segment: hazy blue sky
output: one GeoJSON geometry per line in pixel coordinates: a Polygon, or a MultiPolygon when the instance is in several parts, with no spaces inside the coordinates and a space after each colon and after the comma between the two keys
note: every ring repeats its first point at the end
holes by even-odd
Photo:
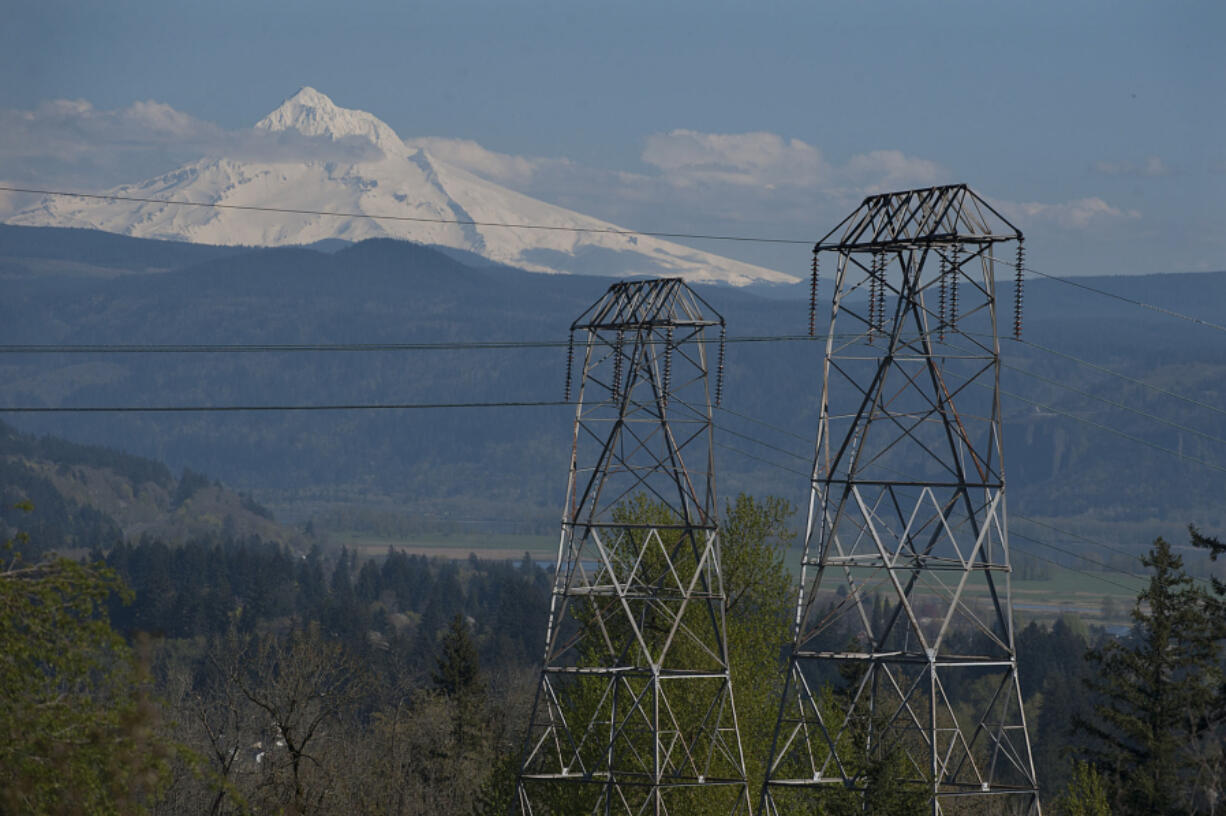
{"type": "MultiPolygon", "coordinates": [[[[341,105],[378,114],[403,136],[468,139],[501,154],[551,159],[539,173],[501,180],[526,192],[636,228],[670,230],[711,229],[806,238],[825,232],[865,189],[963,180],[1007,209],[1027,232],[1034,264],[1055,273],[1123,273],[1226,268],[1226,4],[1219,2],[805,2],[791,3],[391,2],[67,2],[42,0],[7,4],[0,44],[0,179],[95,188],[162,172],[217,135],[248,127],[302,85],[315,86],[341,105]],[[100,126],[98,112],[121,112],[148,100],[167,106],[140,110],[183,115],[160,139],[145,139],[112,122],[100,126]],[[650,197],[633,194],[617,180],[627,175],[654,180],[650,197]],[[93,116],[88,125],[53,100],[85,100],[93,116]]],[[[705,245],[705,249],[781,267],[804,265],[803,252],[705,245]]]]}

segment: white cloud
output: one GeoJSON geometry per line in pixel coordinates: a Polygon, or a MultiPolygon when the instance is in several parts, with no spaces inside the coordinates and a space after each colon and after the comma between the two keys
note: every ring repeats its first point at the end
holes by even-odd
{"type": "Polygon", "coordinates": [[[994,202],[1008,217],[1035,222],[1044,222],[1067,228],[1084,229],[1094,224],[1106,221],[1127,220],[1140,218],[1140,212],[1136,210],[1126,210],[1110,205],[1100,197],[1087,197],[1060,203],[1021,202],[994,202]]]}
{"type": "Polygon", "coordinates": [[[947,180],[948,174],[938,163],[925,159],[908,156],[897,150],[878,150],[852,156],[841,170],[840,175],[843,180],[858,191],[865,194],[893,190],[936,185],[947,180]]]}
{"type": "Polygon", "coordinates": [[[492,151],[471,140],[430,137],[405,140],[405,146],[422,148],[437,158],[494,181],[505,184],[528,184],[544,169],[564,169],[571,166],[570,160],[518,156],[492,151]]]}
{"type": "Polygon", "coordinates": [[[204,156],[227,156],[242,160],[291,161],[376,158],[380,154],[373,144],[358,138],[338,140],[307,137],[292,131],[273,133],[256,129],[226,130],[157,101],[138,101],[121,109],[98,109],[86,100],[57,99],[28,110],[0,109],[0,161],[16,182],[38,182],[43,185],[66,184],[83,187],[102,187],[144,179],[204,156]]]}
{"type": "Polygon", "coordinates": [[[0,153],[6,160],[51,157],[75,157],[93,150],[120,151],[172,145],[197,144],[218,138],[222,132],[217,126],[201,121],[156,101],[137,101],[125,108],[110,110],[97,109],[89,101],[61,99],[43,103],[33,110],[0,109],[0,126],[6,134],[0,153]]]}
{"type": "Polygon", "coordinates": [[[682,187],[709,184],[773,189],[780,186],[798,187],[818,185],[825,173],[826,166],[819,149],[798,139],[785,139],[777,134],[762,132],[731,134],[704,133],[690,130],[676,130],[649,136],[641,159],[659,170],[667,182],[682,187]]]}
{"type": "MultiPolygon", "coordinates": [[[[648,136],[641,158],[655,173],[597,170],[565,160],[522,157],[494,152],[466,140],[422,139],[407,143],[426,147],[440,158],[531,195],[626,225],[679,222],[679,213],[691,213],[735,230],[737,223],[780,226],[790,224],[801,234],[817,220],[841,217],[867,194],[950,182],[950,171],[937,162],[891,148],[854,154],[842,163],[828,162],[816,146],[768,132],[729,134],[676,130],[648,136]]],[[[1082,230],[1109,223],[1140,218],[1139,211],[1114,206],[1100,197],[1090,196],[1062,202],[1001,202],[997,205],[1010,219],[1030,226],[1082,230]]],[[[1148,170],[1156,173],[1160,165],[1154,163],[1148,170]]]]}
{"type": "Polygon", "coordinates": [[[1149,177],[1157,177],[1171,175],[1171,169],[1159,156],[1150,156],[1139,162],[1124,161],[1116,162],[1098,161],[1093,166],[1095,171],[1101,174],[1117,176],[1123,175],[1149,177]]]}
{"type": "Polygon", "coordinates": [[[885,190],[929,185],[941,182],[948,174],[937,162],[907,155],[898,150],[879,150],[853,155],[842,166],[828,162],[818,147],[768,132],[731,134],[705,133],[689,130],[675,130],[649,136],[642,156],[644,162],[658,169],[664,181],[678,187],[706,186],[743,187],[776,192],[792,188],[839,197],[856,197],[885,190]]]}

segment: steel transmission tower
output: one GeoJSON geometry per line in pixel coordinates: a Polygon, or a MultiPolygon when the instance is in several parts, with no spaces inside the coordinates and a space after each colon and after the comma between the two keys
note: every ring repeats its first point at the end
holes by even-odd
{"type": "MultiPolygon", "coordinates": [[[[813,291],[823,252],[834,261],[835,286],[822,375],[822,393],[794,641],[760,812],[781,815],[838,797],[872,810],[874,785],[889,783],[931,800],[931,812],[1038,813],[1037,787],[1016,669],[1002,457],[995,263],[1004,242],[1014,242],[1020,269],[1022,234],[963,184],[870,196],[814,248],[813,291]]],[[[1020,331],[1020,287],[1014,307],[1014,331],[1020,331]]]]}
{"type": "Polygon", "coordinates": [[[724,326],[722,318],[678,278],[617,283],[572,325],[566,396],[576,349],[581,365],[573,445],[543,666],[512,808],[521,814],[624,814],[749,813],[750,804],[728,666],[712,449],[711,362],[717,358],[716,403],[722,377],[724,326]]]}

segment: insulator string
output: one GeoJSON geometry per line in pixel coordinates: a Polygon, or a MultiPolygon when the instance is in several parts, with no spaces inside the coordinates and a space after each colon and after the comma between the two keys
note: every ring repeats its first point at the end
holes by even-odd
{"type": "Polygon", "coordinates": [[[614,356],[613,379],[611,391],[613,399],[616,400],[620,397],[624,339],[624,331],[618,328],[614,348],[614,356]]]}
{"type": "Polygon", "coordinates": [[[715,401],[715,406],[718,407],[722,404],[722,395],[725,365],[725,354],[726,332],[725,326],[721,324],[720,332],[715,401]]]}
{"type": "Polygon", "coordinates": [[[949,327],[951,332],[957,332],[958,311],[959,307],[958,300],[960,268],[959,253],[960,247],[956,244],[952,251],[952,257],[950,285],[950,314],[949,327]]]}
{"type": "Polygon", "coordinates": [[[867,316],[867,341],[870,345],[874,342],[875,330],[876,288],[876,278],[875,274],[876,264],[876,256],[874,255],[870,262],[869,268],[868,291],[867,316]]]}
{"type": "Polygon", "coordinates": [[[877,294],[878,298],[877,313],[878,324],[883,335],[886,333],[885,329],[886,283],[885,271],[887,264],[887,259],[884,253],[880,253],[877,259],[878,279],[877,294]]]}
{"type": "Polygon", "coordinates": [[[809,318],[809,337],[815,337],[815,329],[817,305],[819,280],[819,264],[818,251],[814,248],[811,264],[810,293],[809,318]]]}
{"type": "Polygon", "coordinates": [[[671,354],[673,346],[673,340],[674,330],[672,326],[669,326],[666,331],[664,356],[663,373],[662,404],[667,405],[670,393],[671,385],[671,354]]]}
{"type": "Polygon", "coordinates": [[[870,263],[868,301],[868,322],[867,339],[870,344],[874,342],[875,336],[879,321],[878,309],[882,301],[879,289],[881,285],[879,278],[879,268],[881,257],[880,253],[874,252],[870,263]]]}
{"type": "Polygon", "coordinates": [[[1019,236],[1016,253],[1014,304],[1014,338],[1020,340],[1022,332],[1023,286],[1023,275],[1025,256],[1024,239],[1019,236]]]}
{"type": "Polygon", "coordinates": [[[948,280],[948,260],[946,254],[940,254],[939,276],[938,283],[938,340],[945,341],[946,331],[947,286],[948,280]]]}
{"type": "Polygon", "coordinates": [[[564,401],[569,402],[571,398],[574,349],[574,336],[572,331],[568,336],[567,353],[567,361],[565,385],[564,401]]]}

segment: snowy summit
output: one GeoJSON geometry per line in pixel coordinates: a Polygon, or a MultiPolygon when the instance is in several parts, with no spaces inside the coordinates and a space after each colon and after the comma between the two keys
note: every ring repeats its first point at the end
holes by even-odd
{"type": "Polygon", "coordinates": [[[608,275],[673,275],[700,282],[721,282],[738,286],[759,282],[794,282],[795,277],[647,236],[545,229],[510,229],[493,224],[521,224],[619,231],[616,225],[528,197],[435,158],[425,148],[406,145],[390,126],[370,113],[339,107],[321,92],[306,86],[257,123],[254,129],[269,132],[268,145],[255,156],[207,157],[151,179],[106,191],[119,196],[384,216],[380,218],[254,212],[232,209],[51,197],[9,219],[12,224],[91,228],[139,237],[228,245],[272,246],[309,244],[326,239],[360,240],[385,236],[465,250],[497,262],[542,272],[594,273],[608,275]]]}

